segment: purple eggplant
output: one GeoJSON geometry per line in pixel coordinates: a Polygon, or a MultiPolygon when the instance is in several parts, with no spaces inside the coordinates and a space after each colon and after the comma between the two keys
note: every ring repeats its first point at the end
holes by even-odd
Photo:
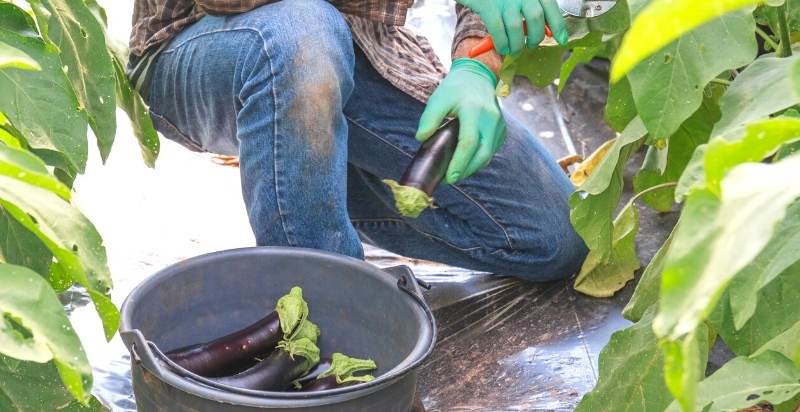
{"type": "Polygon", "coordinates": [[[423,211],[432,204],[434,191],[444,178],[458,142],[459,125],[458,120],[452,119],[439,128],[430,138],[423,143],[402,176],[399,182],[388,179],[382,181],[391,188],[394,196],[396,208],[404,216],[415,218],[423,211]]]}
{"type": "Polygon", "coordinates": [[[319,350],[316,344],[319,333],[318,327],[306,319],[296,333],[288,339],[281,341],[273,352],[254,366],[236,375],[214,379],[217,383],[240,388],[267,391],[283,391],[289,389],[294,381],[306,374],[319,362],[319,350]]]}
{"type": "Polygon", "coordinates": [[[289,293],[278,300],[275,310],[263,318],[243,329],[205,343],[192,345],[173,350],[166,354],[172,361],[184,368],[199,375],[209,377],[217,377],[229,375],[243,370],[256,362],[258,357],[263,357],[275,349],[279,342],[293,332],[302,321],[307,317],[308,307],[302,296],[302,290],[298,287],[294,287],[289,293]]]}

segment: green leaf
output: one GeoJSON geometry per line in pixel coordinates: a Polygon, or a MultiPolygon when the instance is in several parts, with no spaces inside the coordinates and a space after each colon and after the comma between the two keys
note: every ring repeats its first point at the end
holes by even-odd
{"type": "MultiPolygon", "coordinates": [[[[746,408],[765,401],[771,404],[777,404],[791,398],[800,391],[800,369],[784,356],[774,352],[767,352],[755,358],[738,357],[725,364],[720,369],[700,383],[695,408],[705,412],[734,411],[746,408]]],[[[674,402],[667,410],[671,412],[679,410],[678,405],[674,402]]]]}
{"type": "Polygon", "coordinates": [[[635,238],[638,231],[638,211],[632,199],[620,213],[613,223],[613,239],[610,259],[605,263],[596,250],[590,251],[574,283],[575,290],[593,297],[609,297],[625,286],[626,283],[634,278],[634,272],[641,266],[637,255],[635,238]]]}
{"type": "Polygon", "coordinates": [[[625,77],[614,84],[610,85],[604,114],[604,118],[611,128],[620,133],[637,115],[637,110],[633,98],[629,81],[625,77]]]}
{"type": "MultiPolygon", "coordinates": [[[[35,3],[40,3],[49,13],[44,37],[55,44],[60,50],[60,57],[66,68],[65,72],[70,81],[82,108],[86,111],[89,122],[98,140],[98,145],[103,161],[107,158],[114,140],[116,128],[116,107],[114,67],[107,49],[104,29],[83,0],[31,0],[35,3]]],[[[37,20],[41,22],[45,17],[36,12],[37,20]]]]}
{"type": "Polygon", "coordinates": [[[121,62],[121,57],[115,56],[113,61],[115,70],[116,90],[118,98],[117,103],[127,114],[131,122],[134,134],[137,138],[145,165],[151,167],[155,167],[155,162],[158,156],[160,149],[160,142],[147,107],[142,98],[132,87],[128,79],[124,68],[121,62]]]}
{"type": "Polygon", "coordinates": [[[800,119],[787,117],[782,117],[749,123],[746,127],[744,132],[737,130],[731,131],[728,135],[712,139],[707,146],[704,160],[705,184],[713,193],[719,193],[721,180],[730,169],[737,165],[748,162],[757,162],[776,152],[782,144],[800,139],[800,119]]]}
{"type": "Polygon", "coordinates": [[[612,251],[613,229],[612,219],[621,195],[623,182],[622,173],[625,163],[630,156],[640,145],[645,133],[642,123],[636,118],[616,140],[605,157],[579,189],[571,195],[569,201],[571,222],[599,262],[607,262],[611,257],[612,251]]]}
{"type": "Polygon", "coordinates": [[[83,113],[78,110],[78,102],[70,84],[63,71],[60,58],[55,47],[46,44],[40,39],[30,35],[33,28],[25,26],[29,23],[29,16],[13,4],[0,2],[0,15],[2,19],[0,26],[0,41],[12,45],[33,58],[41,65],[42,71],[0,70],[0,96],[4,96],[0,101],[0,109],[25,138],[30,146],[35,149],[44,149],[60,153],[73,169],[84,171],[87,157],[87,124],[83,113]]]}
{"type": "Polygon", "coordinates": [[[771,340],[795,327],[800,318],[800,306],[796,303],[800,301],[800,264],[795,263],[759,292],[757,300],[758,304],[756,309],[751,318],[741,327],[737,330],[734,325],[731,307],[727,299],[723,299],[709,319],[727,345],[738,355],[752,355],[768,344],[771,340]]]}
{"type": "Polygon", "coordinates": [[[584,38],[575,42],[572,46],[571,53],[561,66],[558,87],[558,93],[560,94],[566,85],[571,74],[579,64],[585,64],[591,61],[603,48],[601,39],[603,35],[599,32],[591,32],[584,38]]]}
{"type": "Polygon", "coordinates": [[[39,412],[46,411],[69,412],[98,412],[106,410],[93,396],[86,406],[74,399],[64,387],[60,379],[56,366],[51,362],[44,364],[29,362],[23,362],[0,355],[0,410],[12,412],[39,412]]]}
{"type": "Polygon", "coordinates": [[[740,67],[750,63],[756,55],[757,47],[753,33],[755,25],[751,12],[735,12],[712,21],[687,34],[651,56],[627,74],[634,100],[640,116],[654,139],[665,138],[673,134],[684,121],[700,107],[706,85],[724,71],[740,67]]]}
{"type": "MultiPolygon", "coordinates": [[[[697,111],[681,125],[677,132],[667,140],[667,148],[659,150],[655,145],[648,148],[648,154],[641,169],[634,179],[634,190],[637,194],[657,185],[669,182],[677,182],[689,162],[696,148],[707,141],[714,123],[719,119],[719,109],[712,100],[706,99],[697,111]],[[665,158],[666,167],[662,169],[659,164],[651,159],[654,153],[662,153],[666,151],[665,158]]],[[[657,211],[667,212],[672,210],[675,197],[675,188],[651,192],[642,197],[643,201],[657,211]]]]}
{"type": "Polygon", "coordinates": [[[615,412],[638,411],[660,411],[667,407],[673,399],[664,382],[662,363],[663,355],[652,327],[654,308],[650,308],[639,322],[623,330],[614,333],[599,355],[599,379],[593,390],[585,395],[577,406],[576,412],[615,412]]]}
{"type": "MultiPolygon", "coordinates": [[[[619,80],[638,64],[657,51],[683,36],[687,36],[691,31],[708,22],[737,9],[758,4],[760,0],[708,0],[700,2],[689,0],[653,0],[641,12],[633,22],[623,41],[612,66],[611,77],[612,82],[619,80]]],[[[714,47],[714,41],[708,45],[714,47]]]]}
{"type": "Polygon", "coordinates": [[[675,190],[675,199],[678,203],[683,200],[693,188],[703,188],[705,178],[704,161],[707,144],[701,144],[696,148],[678,181],[678,184],[675,190]]]}
{"type": "Polygon", "coordinates": [[[691,411],[696,399],[698,382],[705,377],[704,373],[707,362],[709,345],[709,329],[702,323],[697,329],[693,331],[680,341],[667,341],[663,343],[664,357],[664,376],[668,388],[684,411],[691,411]]]}
{"type": "Polygon", "coordinates": [[[800,72],[795,71],[800,69],[800,55],[796,55],[786,58],[780,58],[769,55],[759,57],[737,76],[720,100],[721,118],[714,128],[712,135],[714,137],[725,135],[743,125],[759,119],[765,118],[774,113],[800,103],[800,87],[794,79],[800,79],[800,72]]]}
{"type": "Polygon", "coordinates": [[[800,319],[798,319],[796,323],[766,343],[754,352],[753,356],[757,356],[768,351],[772,351],[780,353],[787,357],[792,358],[796,356],[800,350],[800,319]]]}
{"type": "Polygon", "coordinates": [[[47,278],[50,271],[50,267],[52,262],[52,255],[48,248],[32,233],[10,216],[0,207],[0,262],[4,262],[17,265],[25,266],[38,273],[43,277],[47,278]]]}
{"type": "Polygon", "coordinates": [[[27,151],[0,144],[0,175],[7,176],[50,191],[65,199],[69,199],[71,195],[70,190],[49,173],[43,161],[34,155],[27,151]]]}
{"type": "Polygon", "coordinates": [[[0,264],[0,284],[4,284],[4,291],[0,298],[0,352],[17,359],[42,363],[53,359],[66,388],[78,399],[86,399],[90,393],[92,377],[91,368],[78,336],[73,330],[58,298],[48,284],[36,273],[24,267],[7,264],[0,264]]]}
{"type": "Polygon", "coordinates": [[[756,257],[772,237],[775,224],[783,219],[786,209],[800,194],[800,185],[795,184],[800,178],[800,156],[794,156],[773,164],[743,164],[731,170],[722,182],[722,198],[718,198],[708,190],[695,190],[689,195],[682,217],[685,221],[678,230],[663,270],[659,312],[654,322],[654,327],[657,334],[670,340],[678,340],[696,328],[700,322],[708,316],[734,275],[756,257]]]}
{"type": "MultiPolygon", "coordinates": [[[[87,288],[90,292],[95,291],[107,296],[111,286],[111,280],[106,261],[106,255],[102,240],[93,225],[75,208],[51,192],[0,175],[0,204],[12,216],[26,228],[32,232],[49,248],[64,271],[76,282],[87,288]]],[[[102,321],[108,340],[112,337],[117,328],[118,312],[114,307],[103,302],[94,302],[102,321]]]]}
{"type": "Polygon", "coordinates": [[[741,328],[755,312],[758,301],[758,292],[800,259],[800,202],[795,202],[787,211],[785,217],[774,235],[766,246],[755,259],[736,274],[731,283],[728,290],[736,328],[741,328]]]}
{"type": "Polygon", "coordinates": [[[35,71],[41,70],[41,68],[37,62],[25,53],[3,42],[0,42],[0,69],[15,69],[35,71]]]}
{"type": "Polygon", "coordinates": [[[564,50],[560,47],[538,47],[534,49],[524,48],[520,55],[516,60],[516,74],[527,77],[536,87],[544,87],[552,83],[555,79],[559,77],[560,69],[562,63],[561,58],[564,50]]]}
{"type": "MultiPolygon", "coordinates": [[[[666,255],[670,247],[675,232],[674,228],[669,236],[662,245],[653,257],[643,273],[630,300],[623,310],[623,316],[627,319],[633,322],[639,321],[643,316],[646,310],[658,301],[658,297],[661,280],[661,273],[663,269],[666,255]]],[[[676,226],[680,226],[680,221],[676,226]]]]}

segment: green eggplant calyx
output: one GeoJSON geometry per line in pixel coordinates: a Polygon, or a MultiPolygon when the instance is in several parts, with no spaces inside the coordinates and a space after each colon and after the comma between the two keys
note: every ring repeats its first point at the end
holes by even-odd
{"type": "Polygon", "coordinates": [[[296,286],[291,289],[289,293],[278,299],[275,310],[277,311],[280,321],[280,325],[284,335],[284,339],[291,337],[293,333],[303,321],[307,318],[309,309],[307,304],[302,295],[302,289],[296,286]]]}
{"type": "Polygon", "coordinates": [[[414,187],[401,185],[394,180],[386,179],[382,182],[390,187],[393,193],[395,200],[395,205],[399,213],[404,216],[414,218],[418,217],[422,212],[433,204],[433,198],[420,189],[414,187]]]}
{"type": "Polygon", "coordinates": [[[338,384],[353,382],[368,382],[374,380],[373,375],[368,375],[354,376],[355,373],[373,370],[377,368],[376,363],[371,359],[362,359],[354,358],[338,353],[332,354],[331,366],[319,375],[318,379],[324,378],[330,376],[335,376],[338,384]]]}

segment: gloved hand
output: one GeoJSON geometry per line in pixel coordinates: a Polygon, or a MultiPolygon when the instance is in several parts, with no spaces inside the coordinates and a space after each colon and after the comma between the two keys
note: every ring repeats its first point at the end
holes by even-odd
{"type": "Polygon", "coordinates": [[[459,120],[459,140],[453,157],[447,170],[446,181],[451,185],[471,175],[490,162],[493,156],[505,140],[506,128],[504,119],[495,95],[496,77],[489,68],[478,60],[462,58],[454,61],[448,74],[431,96],[421,117],[416,137],[420,141],[425,141],[437,130],[448,115],[454,114],[459,120]]]}
{"type": "Polygon", "coordinates": [[[529,48],[535,48],[544,38],[544,29],[545,21],[549,24],[554,37],[559,44],[566,45],[569,40],[569,36],[564,18],[556,0],[458,0],[456,1],[476,13],[481,19],[492,37],[495,48],[501,55],[514,54],[522,50],[525,40],[525,35],[523,31],[523,17],[527,23],[527,44],[529,48]]]}

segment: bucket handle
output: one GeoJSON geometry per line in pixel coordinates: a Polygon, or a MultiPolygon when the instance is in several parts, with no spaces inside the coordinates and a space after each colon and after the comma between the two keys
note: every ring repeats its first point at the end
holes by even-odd
{"type": "Polygon", "coordinates": [[[420,288],[427,290],[431,290],[431,285],[428,283],[416,277],[408,266],[404,265],[389,267],[381,269],[398,279],[397,284],[398,288],[420,299],[424,302],[424,297],[420,288]]]}
{"type": "Polygon", "coordinates": [[[152,374],[161,380],[165,380],[164,370],[151,350],[151,343],[145,339],[145,338],[139,329],[133,329],[132,330],[120,331],[120,337],[129,349],[133,361],[140,363],[152,374]]]}

